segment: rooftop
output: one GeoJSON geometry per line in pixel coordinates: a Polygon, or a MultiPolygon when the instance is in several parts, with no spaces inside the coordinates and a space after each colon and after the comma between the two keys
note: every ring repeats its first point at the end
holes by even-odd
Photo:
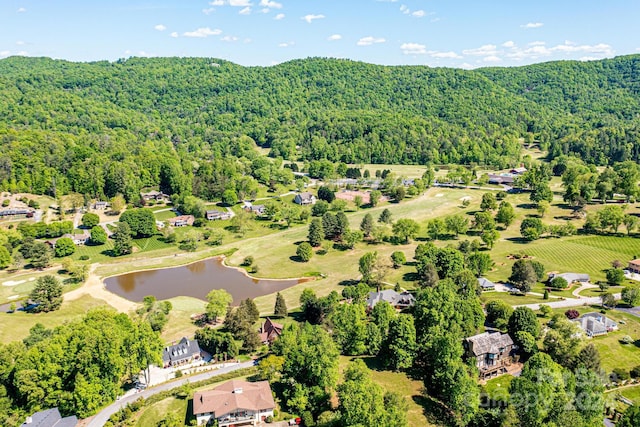
{"type": "Polygon", "coordinates": [[[514,344],[513,340],[509,335],[498,332],[491,333],[489,332],[484,332],[484,333],[467,338],[467,342],[471,343],[471,349],[475,356],[479,356],[485,354],[495,354],[500,353],[501,349],[503,349],[514,344]]]}
{"type": "Polygon", "coordinates": [[[214,413],[216,417],[242,409],[253,411],[272,409],[276,407],[269,383],[268,381],[252,382],[237,380],[233,380],[207,391],[199,392],[195,393],[193,400],[193,411],[196,415],[210,412],[214,413]]]}

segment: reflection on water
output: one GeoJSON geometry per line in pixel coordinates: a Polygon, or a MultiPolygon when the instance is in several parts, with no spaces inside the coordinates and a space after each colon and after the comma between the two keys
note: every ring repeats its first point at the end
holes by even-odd
{"type": "Polygon", "coordinates": [[[225,289],[233,296],[233,304],[237,305],[243,299],[256,297],[280,291],[299,283],[298,279],[282,280],[261,280],[249,277],[236,269],[225,267],[220,258],[212,258],[184,266],[157,270],[137,272],[106,278],[105,285],[108,290],[132,301],[141,302],[144,296],[153,295],[160,300],[180,296],[190,296],[205,300],[208,292],[214,289],[225,289]]]}

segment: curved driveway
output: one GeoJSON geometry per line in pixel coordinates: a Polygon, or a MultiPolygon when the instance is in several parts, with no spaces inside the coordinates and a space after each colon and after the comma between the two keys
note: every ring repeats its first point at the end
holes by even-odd
{"type": "Polygon", "coordinates": [[[123,398],[106,407],[92,418],[86,425],[86,427],[102,427],[108,421],[109,417],[128,404],[140,398],[147,398],[158,393],[182,386],[187,383],[193,383],[205,380],[213,377],[253,366],[253,361],[249,361],[222,368],[169,382],[147,389],[143,391],[123,398]]]}

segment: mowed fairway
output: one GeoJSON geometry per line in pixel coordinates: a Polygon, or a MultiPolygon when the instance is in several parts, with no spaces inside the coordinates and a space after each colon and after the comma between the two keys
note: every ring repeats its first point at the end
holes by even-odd
{"type": "Polygon", "coordinates": [[[490,278],[497,280],[504,280],[509,276],[513,261],[507,259],[507,255],[523,252],[533,257],[544,264],[546,271],[587,273],[592,276],[592,282],[599,280],[605,280],[605,270],[610,268],[612,260],[619,260],[625,265],[637,255],[640,255],[640,239],[628,237],[598,236],[574,236],[560,239],[554,238],[548,238],[528,243],[516,243],[507,240],[498,242],[492,253],[493,258],[497,265],[497,269],[489,274],[490,278]]]}

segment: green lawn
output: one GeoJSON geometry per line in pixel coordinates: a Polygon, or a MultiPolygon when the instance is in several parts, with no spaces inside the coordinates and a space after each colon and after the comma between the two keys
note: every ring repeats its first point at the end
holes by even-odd
{"type": "MultiPolygon", "coordinates": [[[[406,373],[381,370],[370,370],[370,374],[373,381],[381,386],[386,391],[396,392],[405,397],[405,400],[408,406],[407,417],[409,426],[432,426],[425,414],[425,407],[418,402],[424,403],[425,400],[422,395],[422,390],[424,386],[421,381],[410,379],[406,373]]],[[[346,356],[340,356],[340,367],[341,373],[346,368],[348,364],[353,358],[346,356]]],[[[373,358],[365,358],[365,362],[370,366],[375,366],[378,362],[373,358]]]]}
{"type": "Polygon", "coordinates": [[[206,304],[204,301],[190,297],[177,297],[169,299],[172,305],[172,309],[169,315],[169,319],[162,333],[162,338],[168,342],[179,340],[182,336],[192,337],[198,328],[191,320],[191,315],[204,312],[206,304]]]}
{"type": "Polygon", "coordinates": [[[505,401],[509,399],[509,388],[511,383],[514,378],[512,375],[501,375],[501,376],[488,380],[485,385],[482,386],[482,393],[489,399],[495,401],[505,401]]]}
{"type": "Polygon", "coordinates": [[[174,217],[176,216],[175,212],[174,212],[170,210],[163,210],[160,212],[156,212],[154,213],[156,220],[160,221],[164,221],[174,217]]]}
{"type": "Polygon", "coordinates": [[[509,293],[505,292],[498,292],[492,291],[483,293],[480,298],[483,303],[487,303],[494,300],[501,300],[511,305],[535,304],[536,303],[547,303],[554,300],[544,300],[543,297],[528,294],[526,295],[513,295],[509,293]]]}
{"type": "Polygon", "coordinates": [[[640,385],[635,386],[621,389],[619,391],[621,395],[633,401],[636,405],[640,405],[640,385]]]}
{"type": "Polygon", "coordinates": [[[89,309],[99,306],[104,306],[104,301],[93,298],[89,296],[84,296],[71,302],[63,302],[62,306],[59,310],[48,313],[27,313],[19,311],[10,314],[6,313],[0,313],[0,342],[7,343],[13,341],[21,340],[28,335],[29,329],[37,323],[41,323],[47,328],[53,328],[62,324],[65,322],[79,318],[85,314],[89,309]]]}
{"type": "Polygon", "coordinates": [[[170,397],[143,409],[142,409],[135,425],[141,427],[156,426],[171,413],[176,413],[181,423],[186,422],[188,401],[187,399],[181,399],[174,397],[170,397]]]}

